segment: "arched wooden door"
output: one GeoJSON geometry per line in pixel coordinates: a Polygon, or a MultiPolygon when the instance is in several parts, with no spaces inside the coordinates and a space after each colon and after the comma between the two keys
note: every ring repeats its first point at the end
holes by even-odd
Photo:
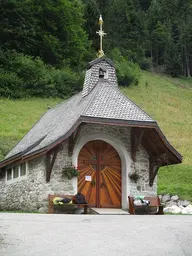
{"type": "Polygon", "coordinates": [[[92,207],[121,208],[121,161],[119,156],[116,150],[109,144],[101,140],[93,140],[84,145],[79,154],[78,161],[78,166],[80,173],[78,180],[78,191],[85,195],[87,201],[92,207]]]}

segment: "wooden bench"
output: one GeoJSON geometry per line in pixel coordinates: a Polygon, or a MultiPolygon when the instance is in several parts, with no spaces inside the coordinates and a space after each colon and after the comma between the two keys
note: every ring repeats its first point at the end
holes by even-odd
{"type": "Polygon", "coordinates": [[[145,207],[141,206],[134,206],[134,197],[128,196],[129,204],[129,213],[132,214],[136,214],[136,213],[135,209],[136,210],[140,208],[142,211],[142,207],[144,209],[144,213],[149,214],[156,214],[160,215],[164,214],[163,210],[164,204],[163,206],[160,202],[160,200],[158,196],[146,196],[145,195],[144,200],[149,200],[150,202],[150,204],[149,205],[145,207]],[[155,208],[156,206],[155,212],[150,210],[154,210],[152,209],[155,208]]]}
{"type": "Polygon", "coordinates": [[[88,210],[89,204],[73,204],[75,203],[55,205],[53,203],[53,199],[56,197],[65,198],[65,197],[73,199],[75,197],[72,195],[48,195],[48,200],[49,204],[48,209],[48,213],[55,213],[55,209],[57,208],[64,209],[76,206],[79,208],[84,208],[84,212],[82,213],[87,214],[88,212],[88,210]]]}

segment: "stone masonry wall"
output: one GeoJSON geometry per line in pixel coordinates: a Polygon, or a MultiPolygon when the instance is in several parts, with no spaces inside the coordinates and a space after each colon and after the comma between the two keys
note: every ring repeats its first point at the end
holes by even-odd
{"type": "Polygon", "coordinates": [[[48,194],[74,194],[72,180],[64,179],[62,176],[62,168],[66,165],[71,164],[71,159],[68,155],[68,147],[66,142],[63,146],[63,150],[59,152],[52,171],[50,183],[46,183],[45,157],[41,157],[34,160],[28,162],[28,170],[27,179],[12,183],[13,184],[6,184],[5,179],[5,175],[0,178],[0,210],[13,210],[34,211],[47,212],[48,206],[48,194]]]}
{"type": "MultiPolygon", "coordinates": [[[[70,180],[62,178],[62,168],[67,165],[71,164],[71,157],[68,156],[68,140],[61,146],[63,146],[62,150],[58,153],[52,172],[50,182],[46,182],[46,178],[45,157],[40,157],[34,160],[28,161],[28,168],[27,179],[12,183],[13,184],[7,184],[5,180],[5,175],[0,177],[0,210],[15,210],[32,211],[47,212],[48,204],[48,194],[74,194],[76,191],[74,180],[70,180]]],[[[140,178],[135,184],[129,177],[128,180],[128,190],[131,195],[141,194],[144,195],[152,195],[156,194],[157,185],[155,180],[153,188],[149,186],[149,166],[148,155],[141,145],[136,156],[136,160],[135,164],[131,159],[130,167],[127,171],[127,173],[137,170],[139,174],[140,178]]],[[[103,125],[87,124],[82,129],[79,135],[79,138],[84,135],[99,133],[110,135],[121,140],[129,155],[131,155],[131,141],[130,137],[131,132],[131,128],[127,127],[122,127],[103,125]]]]}
{"type": "Polygon", "coordinates": [[[157,194],[157,178],[155,178],[154,182],[152,187],[149,186],[149,158],[147,153],[144,148],[140,145],[136,155],[136,163],[132,162],[131,167],[132,170],[130,171],[136,171],[139,175],[140,178],[138,179],[137,183],[133,182],[132,181],[130,192],[131,195],[143,195],[152,196],[157,194]]]}

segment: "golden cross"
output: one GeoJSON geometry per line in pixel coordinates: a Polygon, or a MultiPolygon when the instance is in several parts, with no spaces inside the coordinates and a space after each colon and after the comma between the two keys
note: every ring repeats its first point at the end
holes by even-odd
{"type": "Polygon", "coordinates": [[[105,34],[102,28],[103,22],[102,16],[100,14],[99,20],[100,30],[95,33],[99,34],[100,38],[100,50],[98,51],[98,55],[96,56],[100,57],[104,56],[103,45],[102,46],[102,42],[103,44],[102,39],[104,35],[105,37],[106,33],[105,34]]]}

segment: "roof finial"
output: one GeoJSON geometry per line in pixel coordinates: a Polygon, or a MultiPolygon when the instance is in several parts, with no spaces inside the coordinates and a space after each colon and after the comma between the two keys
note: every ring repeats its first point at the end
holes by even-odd
{"type": "Polygon", "coordinates": [[[100,38],[100,50],[99,50],[97,55],[99,58],[103,56],[104,56],[104,53],[102,45],[103,46],[102,44],[102,39],[104,35],[105,37],[106,33],[105,34],[102,28],[103,22],[102,15],[100,15],[99,20],[100,30],[95,33],[99,34],[100,38]]]}

